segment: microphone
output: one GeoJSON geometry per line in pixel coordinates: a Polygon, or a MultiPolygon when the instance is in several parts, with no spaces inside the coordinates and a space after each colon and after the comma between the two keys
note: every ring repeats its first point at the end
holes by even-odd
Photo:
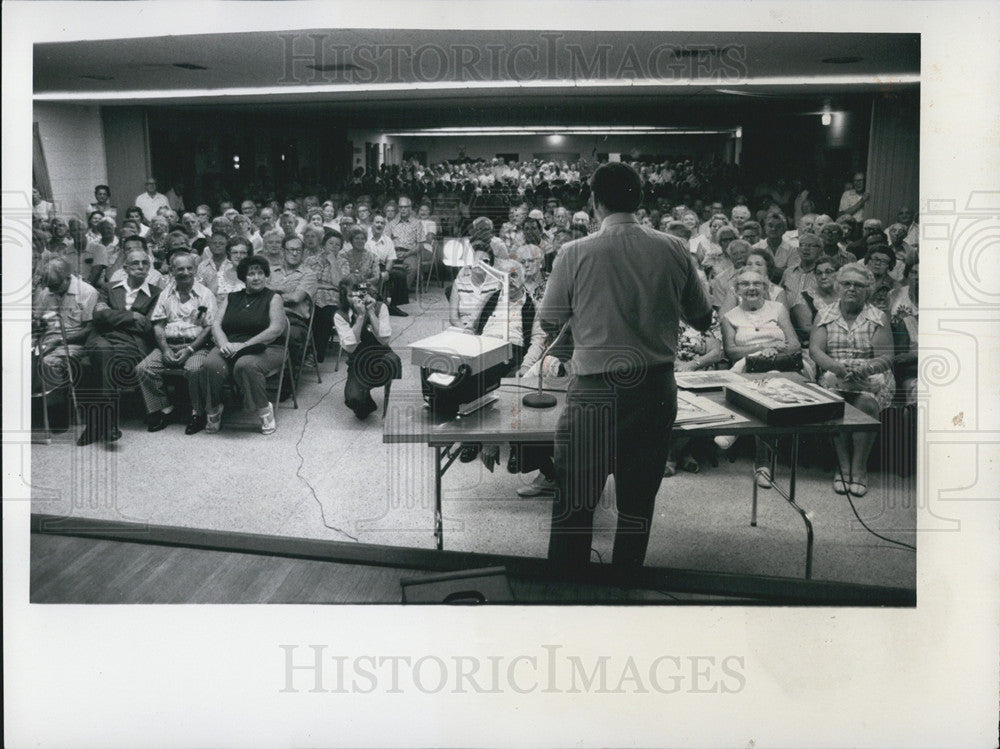
{"type": "Polygon", "coordinates": [[[571,321],[567,320],[551,343],[544,351],[540,357],[538,363],[539,368],[537,392],[533,392],[524,396],[522,400],[523,405],[532,408],[550,408],[555,406],[557,402],[556,397],[550,393],[543,392],[543,363],[545,358],[555,346],[564,333],[569,327],[571,321]]]}

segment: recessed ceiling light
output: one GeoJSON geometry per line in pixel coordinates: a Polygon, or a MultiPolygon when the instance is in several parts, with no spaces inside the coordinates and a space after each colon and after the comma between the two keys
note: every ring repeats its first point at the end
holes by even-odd
{"type": "Polygon", "coordinates": [[[107,81],[114,80],[114,76],[109,75],[95,74],[85,74],[78,77],[91,80],[100,81],[107,81]]]}
{"type": "Polygon", "coordinates": [[[837,57],[822,58],[822,62],[828,64],[835,64],[839,65],[844,64],[850,64],[860,62],[863,58],[856,56],[841,56],[837,57]]]}
{"type": "Polygon", "coordinates": [[[205,66],[189,63],[174,63],[173,67],[189,70],[208,70],[205,66]]]}

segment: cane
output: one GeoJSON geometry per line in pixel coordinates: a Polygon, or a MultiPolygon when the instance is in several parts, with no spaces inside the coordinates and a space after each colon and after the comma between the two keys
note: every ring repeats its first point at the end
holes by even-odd
{"type": "Polygon", "coordinates": [[[63,319],[61,315],[57,314],[56,317],[58,321],[61,339],[65,350],[67,365],[68,383],[70,394],[71,409],[69,420],[69,425],[71,429],[75,426],[78,407],[73,379],[72,366],[72,361],[63,319]]]}

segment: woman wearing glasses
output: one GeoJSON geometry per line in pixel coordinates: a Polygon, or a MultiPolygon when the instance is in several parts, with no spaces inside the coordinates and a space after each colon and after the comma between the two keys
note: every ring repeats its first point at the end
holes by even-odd
{"type": "MultiPolygon", "coordinates": [[[[801,346],[785,305],[767,298],[770,281],[762,271],[749,267],[737,272],[733,283],[740,302],[721,317],[724,350],[727,358],[734,363],[731,370],[744,373],[754,362],[765,362],[764,368],[754,371],[768,371],[766,362],[772,362],[774,371],[782,371],[790,379],[804,379],[801,374],[803,359],[794,355],[801,353],[801,346]]],[[[770,469],[762,467],[757,469],[757,484],[763,488],[771,487],[770,469]]],[[[715,437],[716,444],[722,449],[728,449],[736,439],[732,435],[715,437]]]]}
{"type": "MultiPolygon", "coordinates": [[[[836,278],[841,293],[839,303],[824,310],[817,315],[811,337],[810,350],[813,359],[823,371],[819,383],[825,387],[840,392],[848,402],[874,418],[891,405],[896,384],[892,372],[894,347],[892,335],[886,315],[869,302],[875,281],[872,274],[862,263],[851,263],[841,267],[836,278]]],[[[867,491],[867,463],[876,435],[869,432],[857,432],[850,436],[837,435],[833,438],[840,469],[832,487],[836,493],[863,496],[867,491]]]]}

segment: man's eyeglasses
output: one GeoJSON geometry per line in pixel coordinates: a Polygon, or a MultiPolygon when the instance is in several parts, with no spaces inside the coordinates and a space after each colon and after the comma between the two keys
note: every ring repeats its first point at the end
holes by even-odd
{"type": "Polygon", "coordinates": [[[147,260],[142,261],[132,261],[125,263],[126,267],[131,267],[135,268],[144,267],[148,267],[152,264],[147,260]]]}
{"type": "Polygon", "coordinates": [[[814,275],[821,276],[828,276],[835,275],[836,271],[832,269],[827,270],[816,270],[814,275]]]}
{"type": "Polygon", "coordinates": [[[840,286],[845,289],[851,288],[858,289],[867,289],[869,285],[863,282],[852,282],[849,281],[845,282],[841,282],[840,286]]]}

